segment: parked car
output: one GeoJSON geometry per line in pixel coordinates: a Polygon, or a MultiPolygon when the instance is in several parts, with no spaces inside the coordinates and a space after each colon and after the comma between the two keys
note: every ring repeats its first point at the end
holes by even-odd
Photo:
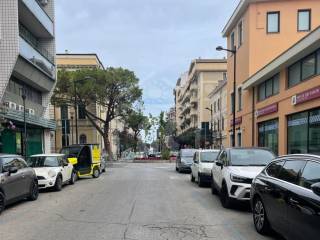
{"type": "Polygon", "coordinates": [[[9,155],[1,154],[0,157],[0,213],[3,211],[6,205],[10,204],[22,199],[27,198],[32,201],[38,199],[38,183],[36,175],[34,170],[28,166],[24,159],[20,156],[16,155],[9,155]]]}
{"type": "Polygon", "coordinates": [[[254,224],[257,231],[262,234],[268,233],[271,228],[275,230],[288,239],[296,240],[300,240],[304,239],[313,240],[319,239],[320,231],[320,157],[309,155],[290,155],[278,158],[267,166],[254,180],[252,184],[251,195],[251,200],[254,224]]]}
{"type": "Polygon", "coordinates": [[[221,151],[212,169],[212,180],[211,189],[213,194],[218,192],[220,196],[220,200],[223,207],[230,208],[234,200],[245,201],[250,201],[250,196],[251,184],[253,180],[263,169],[267,165],[276,157],[270,150],[262,148],[228,148],[221,151]]]}
{"type": "Polygon", "coordinates": [[[68,183],[70,184],[74,184],[77,178],[77,174],[74,170],[73,166],[68,160],[64,154],[37,154],[39,155],[34,155],[29,158],[29,166],[33,167],[36,173],[38,181],[39,187],[41,189],[49,188],[53,188],[57,191],[61,191],[63,185],[68,183]]]}
{"type": "Polygon", "coordinates": [[[194,154],[196,151],[196,149],[181,149],[177,157],[176,164],[176,171],[180,172],[186,172],[186,171],[190,172],[191,170],[191,166],[193,162],[193,158],[194,154]]]}
{"type": "Polygon", "coordinates": [[[191,175],[191,181],[193,182],[197,181],[197,182],[200,188],[201,187],[205,184],[211,183],[211,171],[214,163],[220,150],[199,150],[195,152],[192,165],[191,166],[191,172],[190,177],[191,175]]]}

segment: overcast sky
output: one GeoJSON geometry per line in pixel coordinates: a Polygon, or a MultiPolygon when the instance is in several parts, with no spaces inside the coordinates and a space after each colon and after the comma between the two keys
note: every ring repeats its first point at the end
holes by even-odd
{"type": "Polygon", "coordinates": [[[127,68],[135,72],[144,91],[145,113],[159,114],[161,110],[167,111],[174,104],[173,89],[180,74],[187,70],[192,59],[197,58],[213,58],[224,57],[223,53],[217,53],[214,48],[219,45],[226,45],[226,40],[222,38],[221,31],[239,1],[235,0],[93,0],[56,0],[56,20],[57,42],[57,52],[62,53],[67,49],[70,53],[97,53],[105,66],[122,67],[127,68]]]}

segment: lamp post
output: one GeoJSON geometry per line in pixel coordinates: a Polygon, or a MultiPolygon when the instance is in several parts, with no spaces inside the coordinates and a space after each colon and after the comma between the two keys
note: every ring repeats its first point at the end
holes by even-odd
{"type": "Polygon", "coordinates": [[[234,73],[233,90],[233,97],[232,101],[233,109],[232,108],[233,112],[233,130],[232,143],[232,147],[235,147],[235,143],[236,135],[235,137],[236,123],[236,58],[237,60],[236,55],[237,53],[236,48],[234,45],[233,49],[226,49],[220,46],[219,46],[215,49],[218,51],[225,51],[233,53],[234,57],[234,73]]]}
{"type": "Polygon", "coordinates": [[[21,95],[23,102],[23,110],[24,132],[23,145],[24,153],[24,157],[26,161],[27,155],[27,131],[26,114],[26,89],[24,85],[21,89],[21,95]]]}
{"type": "Polygon", "coordinates": [[[211,103],[210,108],[206,108],[206,110],[210,111],[210,129],[211,133],[210,135],[210,139],[211,149],[213,146],[213,108],[211,103]]]}
{"type": "Polygon", "coordinates": [[[73,126],[73,120],[74,118],[72,114],[71,116],[71,124],[70,122],[71,128],[71,134],[72,146],[74,143],[74,139],[73,126]]]}

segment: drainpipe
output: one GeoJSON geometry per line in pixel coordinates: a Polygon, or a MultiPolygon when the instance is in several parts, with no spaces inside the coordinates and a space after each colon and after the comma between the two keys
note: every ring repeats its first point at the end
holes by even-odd
{"type": "Polygon", "coordinates": [[[253,87],[252,90],[252,147],[256,146],[255,145],[255,87],[253,87]]]}

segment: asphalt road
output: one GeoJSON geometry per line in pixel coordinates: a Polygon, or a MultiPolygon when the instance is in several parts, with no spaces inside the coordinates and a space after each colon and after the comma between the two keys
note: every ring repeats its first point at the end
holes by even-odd
{"type": "Polygon", "coordinates": [[[251,214],[247,208],[241,206],[229,211],[222,208],[217,196],[212,196],[209,188],[199,188],[196,184],[192,184],[189,179],[189,174],[179,174],[175,172],[173,164],[146,164],[122,163],[115,164],[97,179],[84,179],[79,181],[73,186],[65,186],[61,192],[53,192],[47,191],[41,193],[38,200],[34,202],[21,202],[7,208],[0,217],[0,239],[11,240],[65,240],[103,239],[114,240],[150,240],[155,239],[174,240],[178,239],[189,240],[223,239],[248,240],[268,239],[257,234],[253,227],[251,214]]]}

